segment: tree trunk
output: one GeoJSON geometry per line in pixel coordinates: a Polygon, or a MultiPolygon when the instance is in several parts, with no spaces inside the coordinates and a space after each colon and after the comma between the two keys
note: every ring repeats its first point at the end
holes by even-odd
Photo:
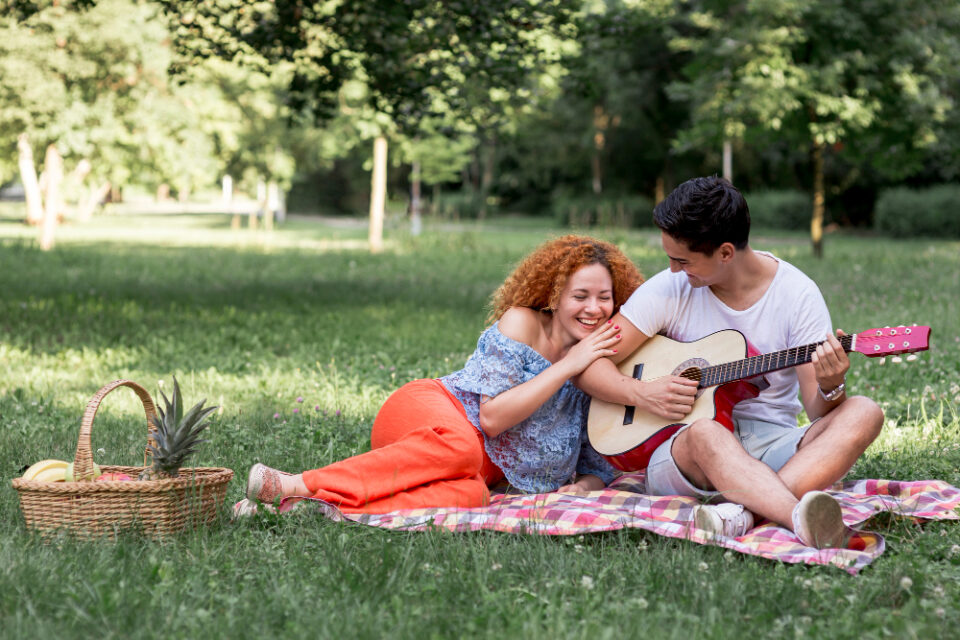
{"type": "Polygon", "coordinates": [[[610,118],[601,104],[594,105],[593,116],[594,133],[593,140],[593,153],[591,159],[592,185],[593,193],[597,195],[601,194],[603,189],[602,156],[605,147],[606,137],[606,132],[609,126],[610,118]]]}
{"type": "Polygon", "coordinates": [[[233,197],[233,181],[231,175],[224,175],[222,179],[222,202],[226,210],[229,211],[232,209],[233,197]]]}
{"type": "Polygon", "coordinates": [[[285,193],[280,189],[278,184],[277,184],[275,196],[276,200],[276,205],[275,209],[276,221],[281,224],[285,222],[286,212],[287,214],[285,193]]]}
{"type": "Polygon", "coordinates": [[[478,214],[478,218],[482,220],[487,216],[487,201],[493,185],[497,141],[495,133],[484,147],[483,165],[482,169],[480,187],[480,208],[478,214]]]}
{"type": "Polygon", "coordinates": [[[421,176],[421,164],[416,161],[412,163],[410,180],[411,182],[411,198],[410,203],[411,225],[411,235],[418,236],[422,233],[422,222],[421,211],[422,207],[421,190],[422,185],[421,176]]]}
{"type": "Polygon", "coordinates": [[[722,166],[723,178],[732,184],[733,183],[732,152],[732,142],[728,139],[723,141],[722,156],[722,166]]]}
{"type": "Polygon", "coordinates": [[[257,184],[257,209],[249,217],[249,228],[254,231],[258,226],[258,216],[266,214],[267,200],[267,190],[266,183],[263,179],[258,179],[257,184]]]}
{"type": "Polygon", "coordinates": [[[18,155],[21,180],[24,187],[27,210],[27,217],[26,222],[31,225],[38,225],[42,222],[44,215],[42,196],[37,177],[32,150],[26,133],[21,133],[18,137],[18,155]]]}
{"type": "Polygon", "coordinates": [[[383,249],[383,230],[386,193],[387,166],[387,137],[380,135],[374,141],[373,169],[371,180],[370,220],[368,237],[371,253],[380,253],[383,249]]]}
{"type": "Polygon", "coordinates": [[[655,184],[655,191],[654,195],[655,205],[661,203],[665,197],[665,179],[662,174],[657,176],[655,184]]]}
{"type": "Polygon", "coordinates": [[[280,205],[279,186],[276,181],[270,180],[267,186],[267,193],[265,210],[264,225],[265,230],[272,231],[274,226],[274,219],[275,213],[279,211],[280,205]]]}
{"type": "Polygon", "coordinates": [[[46,176],[45,195],[44,199],[46,203],[40,237],[40,247],[44,252],[53,248],[55,232],[58,220],[63,210],[61,187],[63,180],[63,159],[53,143],[47,146],[45,158],[44,169],[46,176]]]}
{"type": "Polygon", "coordinates": [[[239,214],[233,211],[233,180],[231,175],[224,175],[222,179],[222,201],[225,211],[229,213],[233,212],[231,219],[231,230],[237,230],[241,228],[241,218],[239,214]]]}
{"type": "Polygon", "coordinates": [[[87,222],[92,218],[93,214],[97,207],[107,196],[111,187],[110,181],[106,181],[98,187],[92,188],[86,200],[78,204],[78,218],[80,222],[87,222]]]}
{"type": "MultiPolygon", "coordinates": [[[[86,201],[92,193],[97,189],[93,186],[87,188],[86,181],[92,170],[92,163],[86,158],[79,161],[67,179],[67,184],[71,185],[68,192],[76,194],[76,206],[74,212],[75,216],[79,219],[87,205],[86,201]],[[84,194],[88,197],[86,200],[84,194]]],[[[69,206],[66,202],[64,205],[65,213],[69,213],[69,206]]]]}
{"type": "Polygon", "coordinates": [[[482,142],[474,151],[470,165],[468,174],[471,186],[474,192],[480,191],[480,180],[481,172],[480,168],[481,164],[481,160],[480,156],[482,147],[482,142]]]}
{"type": "Polygon", "coordinates": [[[599,195],[602,193],[602,180],[600,156],[598,152],[595,149],[591,157],[592,189],[594,194],[599,195]]]}
{"type": "Polygon", "coordinates": [[[823,144],[815,143],[813,149],[813,208],[811,224],[811,238],[814,257],[823,258],[823,226],[825,202],[824,185],[823,152],[823,144]]]}

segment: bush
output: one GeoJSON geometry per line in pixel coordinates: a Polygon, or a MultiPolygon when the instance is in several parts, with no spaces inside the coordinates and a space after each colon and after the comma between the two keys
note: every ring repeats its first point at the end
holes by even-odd
{"type": "Polygon", "coordinates": [[[585,228],[593,226],[626,228],[648,226],[652,225],[652,213],[653,205],[650,199],[640,195],[608,194],[573,194],[561,191],[554,194],[551,203],[551,209],[556,220],[561,226],[581,227],[585,228]]]}
{"type": "MultiPolygon", "coordinates": [[[[479,191],[468,189],[458,191],[444,192],[437,195],[431,202],[431,213],[440,218],[446,220],[475,219],[481,217],[483,200],[479,191]]],[[[495,199],[488,198],[487,203],[486,214],[492,213],[496,210],[495,199]]]]}
{"type": "Polygon", "coordinates": [[[752,228],[795,230],[809,229],[812,212],[812,200],[808,195],[802,192],[790,190],[770,190],[744,194],[750,211],[752,228]]]}
{"type": "Polygon", "coordinates": [[[897,237],[913,237],[918,236],[960,238],[960,185],[951,184],[937,186],[925,189],[895,188],[883,191],[878,199],[874,216],[874,226],[877,231],[897,237]]]}

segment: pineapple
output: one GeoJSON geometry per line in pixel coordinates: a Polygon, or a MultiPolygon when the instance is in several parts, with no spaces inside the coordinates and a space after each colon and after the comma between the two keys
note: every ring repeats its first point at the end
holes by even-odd
{"type": "Polygon", "coordinates": [[[203,408],[205,398],[183,415],[183,399],[175,376],[172,403],[161,390],[166,410],[157,407],[159,418],[155,416],[150,419],[155,430],[147,447],[152,456],[153,464],[139,473],[138,480],[156,480],[177,477],[180,469],[186,457],[195,451],[196,446],[207,441],[198,439],[200,432],[208,426],[204,421],[208,415],[219,407],[203,408]]]}

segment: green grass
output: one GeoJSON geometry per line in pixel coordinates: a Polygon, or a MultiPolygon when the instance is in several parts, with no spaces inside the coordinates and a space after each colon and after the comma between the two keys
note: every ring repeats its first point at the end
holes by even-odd
{"type": "MultiPolygon", "coordinates": [[[[240,498],[245,471],[256,461],[291,470],[319,466],[365,450],[373,415],[390,392],[408,379],[446,374],[463,364],[484,325],[487,297],[524,252],[560,230],[514,220],[471,224],[459,233],[437,228],[413,239],[394,221],[385,254],[373,256],[362,250],[365,229],[296,219],[271,234],[232,230],[225,216],[106,216],[60,229],[56,251],[40,253],[32,231],[0,215],[0,503],[0,637],[400,637],[660,638],[797,637],[952,637],[960,619],[960,526],[951,522],[917,525],[888,517],[875,525],[887,537],[888,551],[856,578],[834,568],[786,565],[635,531],[566,538],[381,531],[309,517],[268,518],[237,524],[223,522],[158,543],[129,535],[112,544],[59,539],[48,545],[26,532],[10,480],[27,464],[46,457],[73,458],[83,407],[100,385],[117,378],[131,378],[157,394],[158,381],[178,375],[188,404],[205,397],[218,406],[206,444],[192,464],[229,467],[238,472],[228,491],[229,504],[240,498]]],[[[792,261],[820,283],[837,325],[851,331],[904,323],[933,325],[932,349],[913,362],[879,364],[855,354],[850,385],[882,402],[888,416],[884,433],[853,470],[853,477],[960,480],[960,243],[830,236],[824,261],[813,260],[802,236],[758,235],[754,244],[792,261]]],[[[106,398],[93,426],[93,446],[99,463],[141,464],[147,428],[134,394],[122,388],[106,398]]],[[[666,265],[654,233],[618,231],[597,234],[617,241],[648,275],[666,265]]]]}

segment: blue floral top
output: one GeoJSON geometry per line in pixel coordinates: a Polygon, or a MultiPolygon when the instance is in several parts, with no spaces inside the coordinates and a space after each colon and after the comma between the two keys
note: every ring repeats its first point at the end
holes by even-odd
{"type": "MultiPolygon", "coordinates": [[[[575,472],[596,475],[609,484],[614,476],[613,468],[588,444],[585,426],[590,399],[569,380],[528,418],[495,437],[484,435],[485,447],[490,458],[504,473],[507,480],[516,488],[532,493],[553,491],[572,481],[575,472]]],[[[551,363],[530,346],[503,335],[495,322],[479,338],[477,348],[463,369],[440,379],[441,383],[462,402],[469,420],[481,432],[479,417],[480,396],[493,397],[531,379],[549,367],[551,363]]]]}

